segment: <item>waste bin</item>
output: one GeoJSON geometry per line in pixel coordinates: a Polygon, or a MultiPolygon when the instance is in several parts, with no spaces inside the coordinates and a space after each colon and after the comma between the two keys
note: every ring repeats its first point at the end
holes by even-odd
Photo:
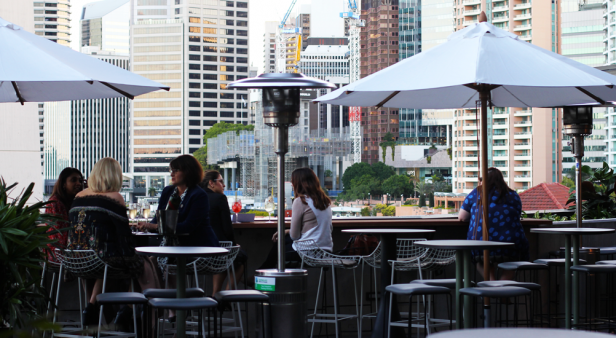
{"type": "Polygon", "coordinates": [[[288,269],[281,273],[276,269],[268,269],[266,270],[257,270],[255,274],[255,289],[263,292],[269,296],[269,303],[266,307],[264,315],[265,317],[265,330],[263,338],[274,338],[287,337],[302,338],[306,336],[307,302],[307,270],[299,269],[288,269]]]}

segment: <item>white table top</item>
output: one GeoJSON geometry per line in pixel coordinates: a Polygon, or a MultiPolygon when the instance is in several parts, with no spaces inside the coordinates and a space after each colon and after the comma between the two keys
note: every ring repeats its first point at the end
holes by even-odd
{"type": "Polygon", "coordinates": [[[219,247],[185,247],[183,246],[167,247],[154,246],[156,247],[138,247],[134,249],[138,254],[143,255],[159,257],[206,257],[222,255],[228,253],[227,249],[219,247]]]}
{"type": "Polygon", "coordinates": [[[382,234],[411,234],[432,233],[436,231],[432,229],[405,229],[383,228],[372,228],[370,229],[347,229],[341,230],[341,232],[348,233],[361,233],[382,234]]]}
{"type": "Polygon", "coordinates": [[[445,249],[466,250],[494,249],[504,247],[514,246],[514,243],[502,242],[491,241],[469,240],[433,240],[429,241],[417,241],[412,244],[422,247],[435,248],[445,249]]]}
{"type": "Polygon", "coordinates": [[[616,231],[615,229],[599,228],[534,228],[530,229],[531,234],[532,233],[558,234],[576,234],[585,235],[602,234],[611,233],[616,231]]]}
{"type": "Polygon", "coordinates": [[[529,338],[609,338],[614,336],[609,334],[576,330],[555,329],[539,328],[535,329],[529,328],[493,328],[483,329],[468,329],[442,332],[433,334],[433,338],[511,338],[518,338],[522,337],[529,338]]]}

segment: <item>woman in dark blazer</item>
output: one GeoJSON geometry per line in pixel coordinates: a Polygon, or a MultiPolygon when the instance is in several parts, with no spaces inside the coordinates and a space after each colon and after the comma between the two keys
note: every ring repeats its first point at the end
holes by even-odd
{"type": "MultiPolygon", "coordinates": [[[[207,194],[199,185],[203,178],[203,169],[197,160],[192,155],[181,155],[170,162],[170,169],[172,185],[164,188],[159,199],[158,210],[176,209],[179,210],[178,222],[176,230],[177,234],[190,234],[186,236],[179,236],[179,242],[181,246],[201,246],[218,247],[219,243],[218,239],[210,224],[209,209],[209,203],[207,194]]],[[[142,222],[138,223],[138,228],[143,231],[146,230],[154,231],[158,228],[156,215],[150,223],[142,222]]]]}
{"type": "MultiPolygon", "coordinates": [[[[209,208],[210,220],[215,233],[220,241],[230,241],[236,246],[234,232],[228,200],[224,193],[225,184],[222,177],[218,171],[212,170],[206,172],[204,180],[200,184],[202,188],[206,191],[210,204],[209,208]]],[[[246,264],[247,258],[246,253],[240,249],[234,263],[236,278],[236,283],[242,279],[246,264]]],[[[214,275],[213,282],[213,294],[223,289],[223,284],[228,274],[225,273],[214,275]]],[[[229,281],[229,285],[233,284],[229,281]]]]}

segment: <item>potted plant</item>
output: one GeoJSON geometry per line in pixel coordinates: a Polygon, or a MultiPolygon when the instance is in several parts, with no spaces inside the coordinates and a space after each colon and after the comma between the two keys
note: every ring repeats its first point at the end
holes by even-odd
{"type": "Polygon", "coordinates": [[[48,245],[56,241],[49,239],[47,232],[58,217],[40,213],[42,209],[50,202],[39,202],[29,205],[27,203],[32,194],[34,183],[30,184],[21,194],[14,198],[7,196],[17,183],[7,186],[4,180],[0,177],[0,277],[0,314],[2,321],[0,325],[0,331],[4,330],[3,334],[15,334],[28,330],[31,334],[34,327],[51,329],[51,325],[42,318],[46,311],[47,293],[41,285],[41,265],[47,257],[48,245]]]}

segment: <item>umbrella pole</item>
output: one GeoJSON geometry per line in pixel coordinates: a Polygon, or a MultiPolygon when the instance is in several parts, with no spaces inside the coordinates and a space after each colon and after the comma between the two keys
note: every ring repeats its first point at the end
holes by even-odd
{"type": "MultiPolygon", "coordinates": [[[[485,85],[479,85],[479,96],[481,103],[481,124],[480,128],[481,138],[481,161],[482,195],[483,217],[482,235],[484,241],[489,241],[488,233],[489,221],[488,217],[489,199],[489,190],[487,177],[488,175],[488,131],[487,122],[488,108],[487,106],[490,87],[485,85]]],[[[489,250],[484,250],[483,256],[484,274],[484,280],[490,280],[489,250]]],[[[488,297],[484,297],[484,326],[485,328],[489,327],[490,317],[490,301],[488,297]]]]}

